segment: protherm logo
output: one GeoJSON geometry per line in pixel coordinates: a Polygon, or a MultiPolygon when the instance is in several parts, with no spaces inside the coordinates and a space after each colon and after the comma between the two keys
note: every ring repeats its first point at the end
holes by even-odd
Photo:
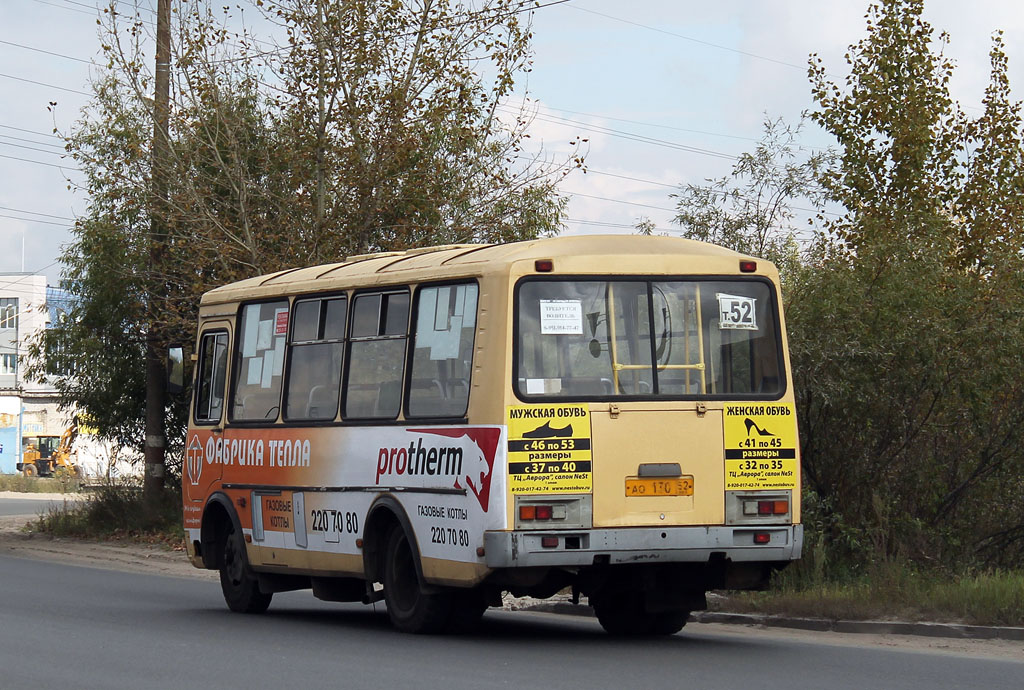
{"type": "MultiPolygon", "coordinates": [[[[467,490],[475,496],[484,511],[488,511],[490,486],[495,454],[500,436],[500,429],[474,428],[470,429],[422,429],[408,430],[411,437],[408,445],[385,447],[378,448],[375,484],[399,484],[414,477],[428,477],[450,478],[453,487],[467,490]]],[[[423,485],[422,481],[416,481],[415,485],[423,485]]]]}

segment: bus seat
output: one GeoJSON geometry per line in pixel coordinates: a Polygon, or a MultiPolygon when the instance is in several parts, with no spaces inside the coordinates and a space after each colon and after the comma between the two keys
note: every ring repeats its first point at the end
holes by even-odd
{"type": "Polygon", "coordinates": [[[338,388],[333,386],[323,385],[314,385],[308,396],[306,412],[306,418],[315,419],[325,418],[332,409],[336,409],[338,394],[338,388]]]}

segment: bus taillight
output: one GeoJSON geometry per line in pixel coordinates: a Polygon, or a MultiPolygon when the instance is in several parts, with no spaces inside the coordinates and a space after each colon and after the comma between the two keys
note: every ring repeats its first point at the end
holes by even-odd
{"type": "Polygon", "coordinates": [[[767,515],[786,515],[789,511],[789,505],[788,501],[782,500],[776,500],[772,501],[757,501],[757,514],[762,516],[767,515]]]}

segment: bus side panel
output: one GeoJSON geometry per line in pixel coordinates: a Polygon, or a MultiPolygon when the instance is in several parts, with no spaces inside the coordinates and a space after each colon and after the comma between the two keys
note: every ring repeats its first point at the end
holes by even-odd
{"type": "Polygon", "coordinates": [[[378,496],[389,494],[400,503],[411,523],[428,578],[435,581],[458,581],[483,575],[485,559],[476,552],[484,545],[484,531],[506,527],[506,491],[505,428],[500,426],[388,427],[252,428],[228,428],[222,435],[198,431],[192,433],[204,467],[221,470],[225,489],[238,509],[243,529],[252,538],[251,558],[254,566],[269,565],[351,572],[355,562],[350,558],[321,559],[316,554],[358,556],[362,553],[355,541],[363,536],[367,512],[378,496]],[[452,564],[472,564],[469,569],[452,564]]]}

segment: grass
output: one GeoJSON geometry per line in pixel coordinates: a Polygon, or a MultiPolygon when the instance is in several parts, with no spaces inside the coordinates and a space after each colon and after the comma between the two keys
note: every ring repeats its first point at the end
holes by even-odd
{"type": "Polygon", "coordinates": [[[152,510],[145,504],[140,483],[128,481],[104,485],[90,495],[87,499],[53,509],[33,523],[32,529],[55,536],[80,538],[125,540],[153,544],[163,544],[175,549],[184,548],[180,494],[173,490],[166,490],[152,510]]]}
{"type": "Polygon", "coordinates": [[[928,621],[1003,626],[1024,626],[1024,571],[1000,571],[955,577],[936,573],[922,574],[907,570],[898,575],[865,577],[850,583],[820,583],[813,586],[794,587],[783,584],[770,591],[729,596],[722,604],[721,610],[831,619],[928,621]]]}
{"type": "Polygon", "coordinates": [[[25,493],[76,493],[81,491],[81,481],[65,474],[60,476],[50,477],[26,477],[20,473],[12,474],[0,474],[0,491],[5,491],[25,493]]]}

